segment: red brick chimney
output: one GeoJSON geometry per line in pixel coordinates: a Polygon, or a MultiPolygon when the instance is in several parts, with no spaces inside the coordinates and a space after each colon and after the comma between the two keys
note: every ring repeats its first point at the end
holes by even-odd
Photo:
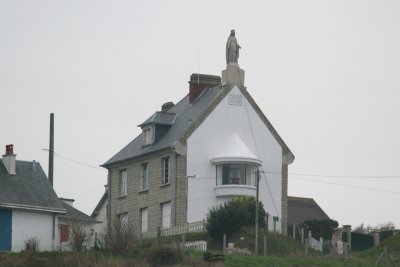
{"type": "Polygon", "coordinates": [[[221,78],[218,76],[202,74],[197,74],[195,73],[190,76],[189,87],[189,103],[190,103],[194,102],[201,93],[206,89],[221,84],[221,78]]]}
{"type": "Polygon", "coordinates": [[[5,166],[9,174],[14,175],[16,174],[16,156],[13,151],[13,145],[11,144],[7,145],[6,146],[6,152],[2,159],[3,163],[5,166]]]}

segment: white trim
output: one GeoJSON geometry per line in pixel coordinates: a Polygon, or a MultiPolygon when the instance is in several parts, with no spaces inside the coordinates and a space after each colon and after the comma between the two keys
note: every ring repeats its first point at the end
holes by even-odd
{"type": "Polygon", "coordinates": [[[7,208],[25,210],[29,210],[45,212],[54,213],[64,214],[66,213],[66,209],[48,208],[45,207],[31,206],[19,204],[4,203],[0,203],[0,208],[7,208]]]}
{"type": "Polygon", "coordinates": [[[248,163],[253,164],[257,166],[261,166],[262,162],[262,161],[256,158],[231,156],[233,157],[217,157],[210,160],[210,162],[214,164],[231,163],[236,163],[240,162],[241,163],[248,163]]]}
{"type": "Polygon", "coordinates": [[[242,185],[238,184],[240,185],[221,185],[214,187],[215,193],[217,197],[226,196],[240,196],[244,195],[249,196],[256,196],[256,186],[242,185]]]}

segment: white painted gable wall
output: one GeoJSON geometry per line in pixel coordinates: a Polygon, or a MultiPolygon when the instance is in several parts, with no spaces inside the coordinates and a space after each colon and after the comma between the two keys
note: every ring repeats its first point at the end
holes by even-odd
{"type": "MultiPolygon", "coordinates": [[[[228,101],[230,95],[235,96],[242,95],[239,89],[236,86],[219,104],[214,110],[189,138],[187,142],[187,176],[197,175],[195,178],[188,178],[188,222],[194,222],[199,221],[205,218],[210,208],[230,200],[232,198],[226,198],[216,197],[214,189],[216,185],[216,174],[215,165],[210,162],[211,159],[217,156],[221,153],[221,146],[226,140],[235,134],[237,134],[251,152],[259,158],[262,162],[261,171],[273,173],[262,173],[260,181],[260,198],[266,211],[273,216],[278,216],[281,220],[281,187],[282,149],[263,122],[247,101],[244,96],[242,97],[243,103],[241,106],[235,105],[230,105],[228,101]],[[270,190],[269,191],[266,182],[267,178],[270,190]]],[[[280,231],[280,221],[277,225],[277,230],[280,231]]],[[[272,216],[270,219],[270,226],[272,226],[272,216]]]]}
{"type": "Polygon", "coordinates": [[[25,249],[25,241],[35,236],[39,241],[39,251],[51,251],[56,249],[58,242],[59,238],[57,225],[58,225],[57,215],[56,218],[56,228],[55,235],[56,233],[54,244],[52,236],[53,226],[53,213],[46,213],[26,211],[18,210],[12,210],[12,252],[18,252],[25,249]]]}

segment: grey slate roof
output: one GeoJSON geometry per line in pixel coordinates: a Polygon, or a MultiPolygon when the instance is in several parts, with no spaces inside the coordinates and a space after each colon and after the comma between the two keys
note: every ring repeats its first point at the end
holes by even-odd
{"type": "Polygon", "coordinates": [[[33,167],[33,162],[16,160],[16,175],[10,175],[4,165],[2,160],[0,158],[0,207],[18,208],[48,211],[61,213],[65,212],[64,206],[58,198],[53,188],[47,178],[41,166],[38,162],[35,163],[35,167],[33,167]]]}
{"type": "Polygon", "coordinates": [[[143,155],[172,147],[175,141],[179,139],[184,133],[193,123],[196,119],[198,115],[202,113],[215,98],[222,91],[219,86],[217,86],[205,90],[201,96],[197,100],[190,104],[189,102],[188,94],[174,106],[166,111],[167,114],[176,114],[174,123],[166,133],[157,142],[150,146],[142,147],[142,141],[141,134],[137,137],[109,160],[103,164],[105,166],[122,161],[143,155]]]}
{"type": "MultiPolygon", "coordinates": [[[[201,94],[193,103],[189,103],[189,96],[187,95],[174,106],[163,112],[157,112],[139,126],[151,123],[161,122],[163,123],[171,121],[172,125],[164,135],[156,142],[150,146],[142,146],[142,141],[141,134],[105,163],[101,166],[107,167],[109,165],[165,149],[172,148],[176,142],[180,142],[185,145],[185,139],[192,133],[227,94],[232,87],[222,87],[219,85],[204,90],[201,94]],[[172,121],[172,115],[174,117],[172,121]]],[[[290,159],[290,163],[294,160],[294,156],[272,125],[268,120],[245,88],[239,88],[243,94],[259,115],[278,142],[282,147],[285,154],[289,155],[290,159]]]]}
{"type": "Polygon", "coordinates": [[[329,220],[330,218],[312,198],[305,198],[288,196],[288,225],[294,224],[298,225],[302,223],[307,220],[329,220]]]}
{"type": "Polygon", "coordinates": [[[153,115],[144,122],[138,126],[141,126],[153,123],[155,124],[168,125],[172,125],[176,116],[176,114],[175,113],[159,112],[155,112],[153,115]]]}
{"type": "Polygon", "coordinates": [[[85,223],[100,223],[91,217],[80,211],[72,206],[68,204],[63,202],[63,206],[66,210],[66,214],[60,215],[59,218],[60,219],[68,220],[73,221],[77,221],[85,223]]]}

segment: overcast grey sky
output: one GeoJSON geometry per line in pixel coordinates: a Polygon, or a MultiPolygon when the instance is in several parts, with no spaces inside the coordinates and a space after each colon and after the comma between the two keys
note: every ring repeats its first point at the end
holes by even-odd
{"type": "MultiPolygon", "coordinates": [[[[48,146],[50,113],[55,112],[55,150],[59,155],[97,167],[106,161],[139,134],[139,125],[167,101],[176,102],[187,94],[190,74],[196,72],[219,75],[225,67],[225,43],[231,29],[236,29],[236,36],[242,48],[238,64],[246,71],[245,83],[250,93],[297,158],[289,168],[289,195],[314,198],[329,216],[344,224],[358,225],[362,223],[373,225],[390,221],[400,228],[400,213],[396,211],[400,201],[400,120],[400,2],[359,0],[333,1],[315,0],[299,1],[82,1],[0,0],[0,152],[4,154],[5,144],[13,143],[18,160],[39,160],[47,174],[48,146]],[[363,177],[332,177],[328,176],[359,176],[363,177]],[[397,176],[388,179],[380,176],[397,176]],[[357,187],[374,188],[369,190],[357,187]]],[[[77,164],[59,156],[55,157],[55,190],[60,197],[74,198],[76,207],[90,214],[102,195],[106,181],[106,171],[77,164]]]]}

